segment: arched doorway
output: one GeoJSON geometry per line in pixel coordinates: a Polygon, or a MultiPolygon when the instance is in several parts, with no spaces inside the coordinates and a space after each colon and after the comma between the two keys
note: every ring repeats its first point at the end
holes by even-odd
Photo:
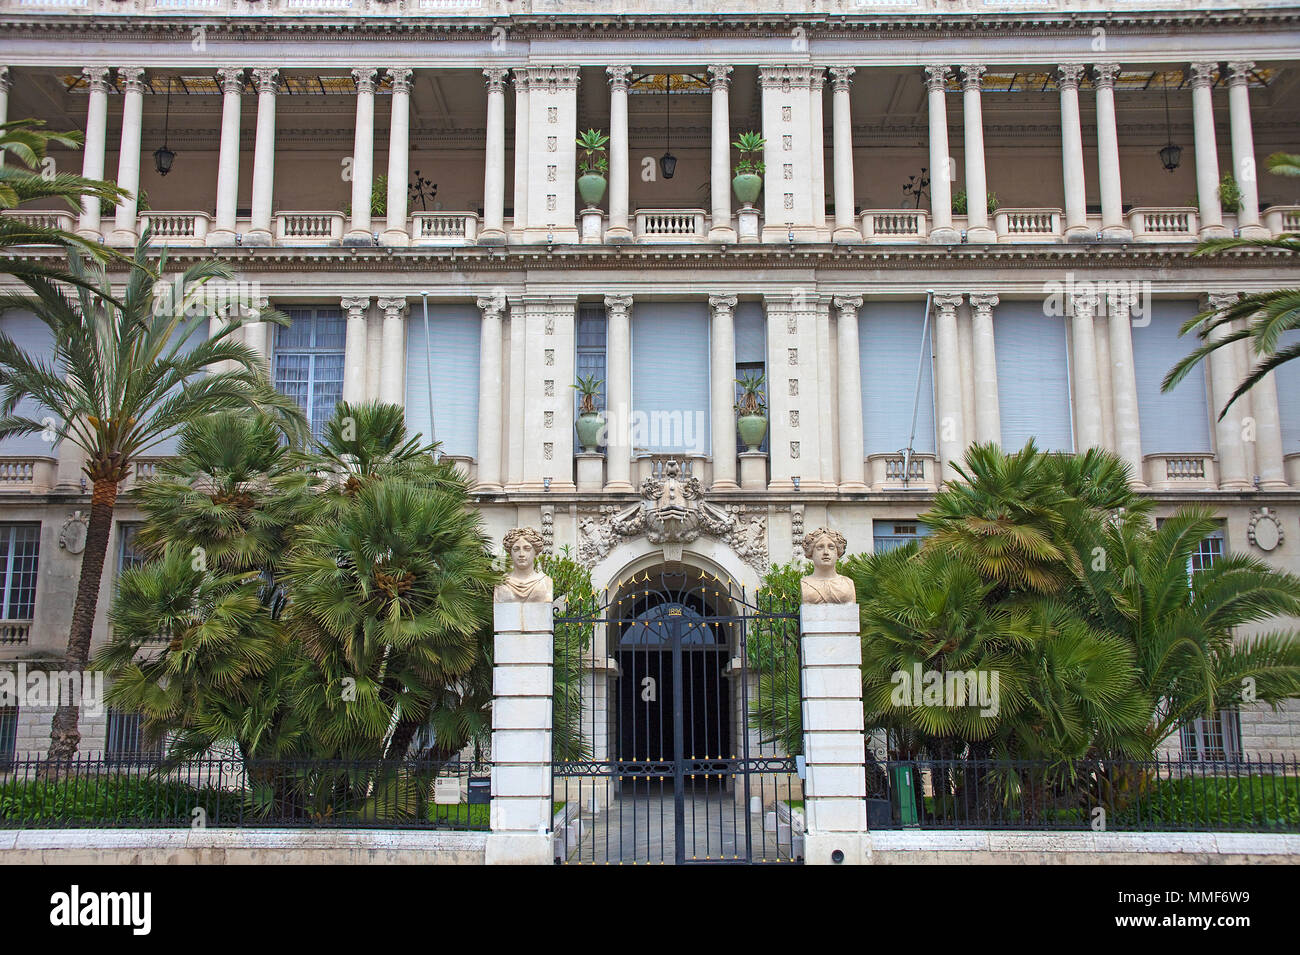
{"type": "MultiPolygon", "coordinates": [[[[780,712],[798,721],[800,698],[798,608],[759,599],[727,577],[684,563],[650,565],[647,560],[609,588],[596,614],[556,615],[557,664],[573,655],[562,650],[579,646],[589,663],[582,676],[581,741],[590,756],[557,752],[553,763],[554,799],[565,807],[556,818],[556,861],[599,863],[646,863],[797,861],[802,858],[802,795],[795,750],[787,751],[772,733],[761,729],[756,714],[780,712]]],[[[573,698],[572,684],[557,684],[557,723],[573,698]]]]}

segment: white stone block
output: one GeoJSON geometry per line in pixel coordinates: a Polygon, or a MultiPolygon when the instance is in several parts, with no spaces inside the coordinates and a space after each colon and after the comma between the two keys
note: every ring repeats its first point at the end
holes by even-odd
{"type": "Polygon", "coordinates": [[[553,664],[554,649],[553,639],[549,633],[496,633],[494,644],[494,665],[519,664],[534,664],[550,666],[553,664]]]}
{"type": "Polygon", "coordinates": [[[493,831],[510,830],[532,832],[545,832],[549,828],[552,802],[550,798],[495,796],[491,801],[490,822],[493,831]]]}
{"type": "Polygon", "coordinates": [[[864,733],[844,732],[810,732],[805,735],[805,757],[809,764],[845,763],[863,762],[865,758],[865,737],[864,733]]]}
{"type": "Polygon", "coordinates": [[[805,808],[808,832],[865,832],[867,828],[866,803],[864,798],[808,798],[805,803],[805,808]]]}
{"type": "Polygon", "coordinates": [[[803,725],[805,732],[814,731],[841,731],[864,732],[864,716],[860,701],[848,700],[822,700],[810,699],[803,702],[803,725]]]}
{"type": "Polygon", "coordinates": [[[523,665],[521,666],[494,666],[493,677],[493,687],[494,697],[549,697],[553,689],[553,676],[551,666],[523,665]]]}
{"type": "Polygon", "coordinates": [[[804,836],[804,861],[806,865],[866,865],[871,863],[871,842],[868,834],[857,832],[810,832],[804,836]]]}
{"type": "Polygon", "coordinates": [[[865,770],[861,763],[854,765],[808,765],[806,771],[805,793],[808,798],[843,797],[854,797],[865,800],[866,794],[865,770]]]}
{"type": "Polygon", "coordinates": [[[549,603],[531,602],[527,603],[507,602],[496,602],[494,606],[494,630],[499,635],[505,633],[532,633],[551,632],[553,628],[553,606],[549,603]]]}
{"type": "Polygon", "coordinates": [[[550,795],[552,787],[551,767],[549,763],[529,765],[515,765],[507,764],[494,766],[491,772],[493,798],[518,796],[545,797],[550,795]]]}
{"type": "Polygon", "coordinates": [[[861,671],[858,667],[844,666],[804,666],[804,695],[809,698],[825,698],[861,699],[862,693],[861,671]]]}
{"type": "Polygon", "coordinates": [[[484,862],[488,865],[554,865],[554,847],[552,837],[546,833],[491,832],[487,838],[484,862]]]}
{"type": "Polygon", "coordinates": [[[860,631],[859,606],[855,603],[849,604],[804,604],[801,609],[801,630],[803,634],[852,634],[856,636],[860,631]]]}
{"type": "Polygon", "coordinates": [[[551,733],[547,730],[494,730],[492,737],[492,758],[494,763],[548,763],[551,757],[551,733]]]}
{"type": "Polygon", "coordinates": [[[804,666],[838,666],[861,667],[861,647],[860,638],[855,634],[815,634],[803,636],[801,643],[801,658],[804,666]]]}
{"type": "Polygon", "coordinates": [[[492,725],[495,730],[514,729],[549,729],[552,724],[552,700],[548,697],[502,697],[494,700],[492,706],[492,725]]]}

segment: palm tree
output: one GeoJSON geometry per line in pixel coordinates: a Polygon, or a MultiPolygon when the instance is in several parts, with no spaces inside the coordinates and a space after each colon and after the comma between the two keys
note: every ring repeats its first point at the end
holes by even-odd
{"type": "MultiPolygon", "coordinates": [[[[0,153],[15,161],[0,166],[0,211],[18,208],[28,203],[53,199],[63,200],[73,210],[79,209],[83,198],[115,204],[130,194],[113,183],[65,173],[46,175],[42,167],[51,144],[70,149],[79,148],[83,137],[79,132],[55,132],[46,129],[43,120],[25,119],[0,124],[0,153]]],[[[17,217],[0,215],[0,250],[35,244],[60,246],[67,250],[76,250],[102,262],[121,256],[99,244],[68,231],[33,223],[17,217]]],[[[0,272],[20,277],[37,276],[68,278],[65,273],[37,263],[0,258],[0,272]]]]}
{"type": "MultiPolygon", "coordinates": [[[[70,252],[69,271],[81,283],[71,289],[42,275],[22,278],[30,293],[0,296],[0,310],[31,309],[52,330],[53,354],[32,356],[0,333],[0,439],[45,431],[50,422],[17,412],[20,403],[29,399],[63,420],[55,429],[56,439],[70,441],[86,455],[84,470],[92,485],[89,523],[65,659],[69,668],[83,668],[88,658],[97,600],[118,491],[138,457],[169,437],[180,425],[220,410],[274,409],[286,431],[300,433],[306,428],[296,404],[272,390],[258,354],[230,337],[235,322],[210,339],[205,336],[211,306],[203,301],[202,288],[210,279],[230,277],[230,269],[219,262],[202,262],[188,268],[173,284],[174,299],[162,308],[154,293],[154,272],[147,263],[147,234],[137,247],[120,301],[114,299],[107,274],[70,252]],[[216,370],[231,362],[235,370],[216,370]]],[[[77,706],[59,706],[53,719],[49,755],[52,762],[72,758],[80,741],[77,706]]],[[[159,259],[158,272],[165,270],[165,254],[159,259]]]]}
{"type": "MultiPolygon", "coordinates": [[[[1219,417],[1223,417],[1235,401],[1277,367],[1300,356],[1300,341],[1280,348],[1283,336],[1300,328],[1300,288],[1284,288],[1245,295],[1222,311],[1208,310],[1193,316],[1180,328],[1180,336],[1195,331],[1201,344],[1168,372],[1162,384],[1163,392],[1172,389],[1200,362],[1216,350],[1239,341],[1250,341],[1258,361],[1222,407],[1219,417]],[[1243,329],[1232,328],[1238,320],[1246,323],[1243,329]]],[[[1300,235],[1286,234],[1273,239],[1224,238],[1207,240],[1199,245],[1194,254],[1198,256],[1214,256],[1230,250],[1243,249],[1280,252],[1290,257],[1300,256],[1300,235]]],[[[1268,158],[1268,169],[1276,175],[1300,176],[1300,155],[1277,153],[1268,158]]]]}

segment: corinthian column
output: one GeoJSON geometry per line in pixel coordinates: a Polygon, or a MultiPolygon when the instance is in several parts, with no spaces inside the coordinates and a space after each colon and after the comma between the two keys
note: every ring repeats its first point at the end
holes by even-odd
{"type": "Polygon", "coordinates": [[[725,65],[708,66],[711,92],[711,125],[710,190],[712,218],[709,236],[710,241],[733,243],[737,241],[736,231],[732,224],[731,207],[729,88],[733,67],[725,65]]]}
{"type": "Polygon", "coordinates": [[[479,404],[478,415],[478,490],[501,491],[503,478],[501,449],[502,441],[503,409],[502,351],[503,339],[502,323],[506,306],[505,295],[498,295],[478,297],[477,304],[482,313],[480,344],[479,404]]]}
{"type": "Polygon", "coordinates": [[[606,490],[631,491],[631,341],[630,322],[631,296],[625,295],[605,296],[607,323],[607,430],[606,490]]]}
{"type": "Polygon", "coordinates": [[[216,246],[234,245],[238,197],[240,137],[241,99],[245,87],[243,67],[224,67],[217,70],[221,90],[223,94],[214,229],[208,233],[208,244],[216,246]]]}
{"type": "Polygon", "coordinates": [[[1130,468],[1132,486],[1146,487],[1141,447],[1140,426],[1131,326],[1132,295],[1129,291],[1107,293],[1109,347],[1115,430],[1116,452],[1130,468]]]}
{"type": "Polygon", "coordinates": [[[258,93],[258,105],[254,154],[250,231],[243,236],[244,245],[269,245],[272,241],[272,202],[275,156],[276,97],[278,90],[278,69],[255,69],[253,75],[258,93]]]}
{"type": "Polygon", "coordinates": [[[1240,234],[1243,238],[1269,237],[1270,233],[1260,224],[1257,187],[1257,175],[1249,97],[1249,75],[1255,64],[1245,61],[1229,62],[1230,77],[1228,85],[1233,172],[1241,194],[1241,205],[1237,215],[1240,234]]]}
{"type": "Polygon", "coordinates": [[[409,107],[413,70],[409,68],[392,68],[388,70],[392,87],[386,206],[386,227],[380,238],[382,245],[403,247],[410,244],[410,236],[407,230],[409,152],[409,107]]]}
{"type": "MultiPolygon", "coordinates": [[[[6,122],[8,117],[8,103],[9,93],[11,89],[12,83],[8,66],[0,66],[0,124],[6,122]]],[[[4,166],[4,158],[2,153],[0,153],[0,166],[4,166]]]]}
{"type": "MultiPolygon", "coordinates": [[[[82,177],[102,181],[104,172],[107,118],[107,97],[110,86],[108,67],[87,67],[81,70],[89,88],[89,97],[83,155],[82,177]]],[[[100,199],[95,196],[88,196],[82,199],[82,207],[77,231],[80,236],[97,241],[101,239],[101,222],[100,199]]]]}
{"type": "Polygon", "coordinates": [[[1058,83],[1060,90],[1060,106],[1062,130],[1062,149],[1065,204],[1065,236],[1087,234],[1084,158],[1078,90],[1084,67],[1076,64],[1067,64],[1058,68],[1058,83]]]}
{"type": "Polygon", "coordinates": [[[952,480],[958,478],[953,465],[961,462],[966,446],[964,431],[962,400],[963,389],[962,383],[959,340],[956,311],[962,300],[960,294],[938,294],[933,297],[933,304],[936,311],[935,332],[935,346],[937,357],[937,389],[939,424],[939,450],[943,465],[944,480],[952,480]]]}
{"type": "Polygon", "coordinates": [[[1121,176],[1114,89],[1115,80],[1120,71],[1119,64],[1098,64],[1094,69],[1098,146],[1099,179],[1102,214],[1102,232],[1105,237],[1117,239],[1132,239],[1132,232],[1126,227],[1123,217],[1121,176]]]}
{"type": "Polygon", "coordinates": [[[981,65],[962,66],[963,81],[964,133],[967,206],[967,236],[969,242],[996,242],[996,234],[989,224],[985,154],[982,121],[981,86],[985,67],[981,65]]]}
{"type": "Polygon", "coordinates": [[[837,312],[838,382],[838,441],[840,448],[840,464],[839,487],[845,491],[866,491],[861,367],[859,344],[859,312],[863,303],[862,296],[834,296],[832,303],[837,312]]]}
{"type": "Polygon", "coordinates": [[[861,242],[862,237],[855,218],[855,199],[853,151],[850,97],[851,78],[856,70],[847,66],[831,66],[829,70],[832,80],[833,166],[833,190],[835,209],[835,227],[832,238],[834,242],[849,243],[861,242]]]}
{"type": "Polygon", "coordinates": [[[491,68],[483,70],[487,86],[487,101],[485,161],[484,212],[484,227],[478,237],[479,244],[500,245],[505,243],[504,222],[505,153],[505,83],[509,71],[501,68],[491,68]]]}
{"type": "Polygon", "coordinates": [[[117,184],[128,191],[129,195],[118,203],[115,212],[115,226],[108,240],[114,244],[134,245],[137,237],[137,219],[140,170],[144,69],[136,67],[118,68],[118,77],[122,82],[123,108],[117,184]]]}
{"type": "Polygon", "coordinates": [[[372,225],[373,150],[374,140],[374,94],[377,69],[363,68],[350,71],[356,85],[356,111],[352,171],[352,201],[350,230],[344,236],[345,245],[373,245],[372,225]]]}
{"type": "Polygon", "coordinates": [[[342,400],[351,404],[365,401],[367,314],[370,303],[370,296],[342,298],[340,303],[346,315],[345,356],[342,400]]]}
{"type": "Polygon", "coordinates": [[[1223,225],[1221,204],[1218,196],[1219,178],[1218,156],[1213,112],[1212,83],[1217,63],[1192,63],[1191,67],[1196,174],[1201,238],[1227,237],[1228,233],[1223,225]]]}
{"type": "Polygon", "coordinates": [[[628,112],[628,89],[632,70],[625,66],[609,66],[606,70],[609,79],[610,93],[609,175],[609,223],[605,236],[607,243],[625,243],[632,241],[632,233],[629,222],[629,149],[628,112]]]}
{"type": "Polygon", "coordinates": [[[973,294],[969,298],[972,314],[972,352],[974,376],[976,440],[981,443],[1001,443],[1000,413],[997,374],[993,315],[993,309],[999,302],[999,296],[992,294],[973,294]]]}
{"type": "Polygon", "coordinates": [[[1071,297],[1071,319],[1074,395],[1074,412],[1076,443],[1076,451],[1081,452],[1091,448],[1104,447],[1104,434],[1097,369],[1094,317],[1098,300],[1093,293],[1077,293],[1071,297]]]}
{"type": "MultiPolygon", "coordinates": [[[[408,304],[404,297],[381,297],[376,301],[383,314],[381,364],[380,401],[405,406],[405,341],[403,317],[408,304]]],[[[427,435],[427,440],[433,440],[435,436],[427,435]]]]}
{"type": "Polygon", "coordinates": [[[728,490],[737,488],[737,444],[734,412],[735,402],[735,352],[734,311],[738,298],[733,295],[710,295],[709,300],[712,317],[711,352],[711,388],[713,483],[713,489],[728,490]]]}
{"type": "Polygon", "coordinates": [[[929,133],[931,205],[930,241],[937,243],[952,243],[960,239],[953,226],[951,197],[953,169],[949,151],[946,109],[946,81],[950,71],[947,66],[929,66],[925,68],[929,118],[929,133]]]}

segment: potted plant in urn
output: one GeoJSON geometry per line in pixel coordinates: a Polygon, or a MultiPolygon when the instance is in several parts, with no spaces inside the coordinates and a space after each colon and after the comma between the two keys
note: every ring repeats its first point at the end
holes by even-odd
{"type": "Polygon", "coordinates": [[[604,419],[596,404],[603,382],[593,376],[579,377],[572,387],[579,392],[579,412],[576,422],[576,428],[579,442],[585,453],[595,453],[599,445],[604,425],[604,419]]]}
{"type": "Polygon", "coordinates": [[[577,137],[576,143],[580,150],[577,186],[579,194],[588,208],[595,207],[603,197],[607,186],[606,173],[608,169],[608,160],[606,153],[609,137],[598,129],[588,129],[577,137]]]}
{"type": "Polygon", "coordinates": [[[755,157],[765,148],[765,140],[758,132],[743,132],[731,146],[740,152],[741,158],[735,167],[735,175],[733,179],[733,189],[738,201],[748,206],[756,201],[762,189],[765,166],[762,160],[755,157]]]}
{"type": "Polygon", "coordinates": [[[750,372],[734,382],[740,386],[741,394],[736,406],[738,433],[748,452],[756,452],[764,439],[768,426],[765,399],[765,375],[750,372]]]}

